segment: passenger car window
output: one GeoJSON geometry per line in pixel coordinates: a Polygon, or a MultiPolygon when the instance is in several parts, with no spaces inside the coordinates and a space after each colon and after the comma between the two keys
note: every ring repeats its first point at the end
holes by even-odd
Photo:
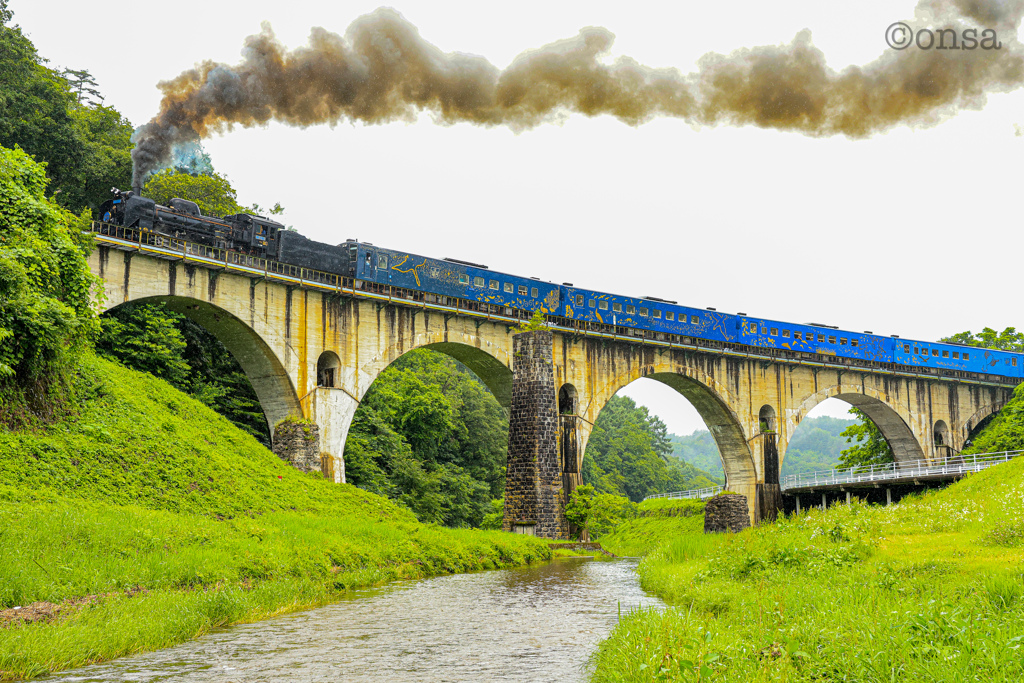
{"type": "Polygon", "coordinates": [[[622,311],[622,305],[614,302],[613,307],[613,311],[617,313],[621,313],[622,311]]]}
{"type": "Polygon", "coordinates": [[[527,287],[524,285],[520,285],[518,288],[518,294],[522,296],[528,295],[527,294],[527,287]]]}
{"type": "Polygon", "coordinates": [[[605,301],[600,301],[599,304],[599,308],[602,310],[608,310],[608,303],[605,301]]]}
{"type": "Polygon", "coordinates": [[[386,255],[378,255],[378,268],[387,268],[388,259],[386,255]]]}
{"type": "Polygon", "coordinates": [[[538,297],[538,289],[536,288],[531,288],[531,294],[530,292],[531,297],[536,298],[538,297]]]}
{"type": "Polygon", "coordinates": [[[509,293],[514,293],[514,285],[511,283],[504,283],[504,292],[509,293]]]}
{"type": "Polygon", "coordinates": [[[479,277],[475,277],[474,280],[474,286],[481,288],[483,288],[485,284],[484,279],[485,278],[479,277]]]}
{"type": "Polygon", "coordinates": [[[492,290],[498,290],[499,288],[499,282],[496,280],[490,280],[489,284],[489,288],[492,290]]]}
{"type": "Polygon", "coordinates": [[[577,306],[583,306],[584,300],[584,296],[582,295],[576,295],[575,300],[577,306]]]}

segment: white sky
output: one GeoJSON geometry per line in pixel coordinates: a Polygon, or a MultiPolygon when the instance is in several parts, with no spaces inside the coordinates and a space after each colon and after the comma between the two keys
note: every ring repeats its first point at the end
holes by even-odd
{"type": "MultiPolygon", "coordinates": [[[[285,221],[313,239],[336,243],[351,237],[425,255],[462,258],[508,272],[637,296],[654,295],[701,307],[929,340],[967,329],[1024,325],[1015,303],[1020,256],[1021,136],[1023,94],[992,95],[984,110],[964,112],[928,130],[900,128],[868,140],[822,139],[753,128],[696,129],[667,118],[634,129],[613,119],[573,116],[564,124],[520,133],[462,125],[440,128],[424,117],[412,124],[238,130],[204,143],[217,169],[232,179],[242,203],[284,204],[285,221]]],[[[394,6],[440,49],[483,55],[502,68],[519,52],[574,35],[585,25],[605,26],[617,35],[612,55],[630,55],[646,65],[692,71],[700,55],[748,46],[787,43],[805,27],[834,69],[870,62],[883,53],[885,27],[913,16],[914,2],[867,0],[857,3],[742,0],[727,3],[639,2],[420,2],[394,6]]],[[[158,112],[158,83],[205,59],[237,63],[243,41],[266,19],[289,48],[303,44],[313,24],[342,34],[353,19],[379,6],[372,2],[176,0],[172,3],[63,0],[9,0],[18,22],[53,66],[90,69],[110,104],[139,126],[158,112]]],[[[625,390],[681,434],[704,426],[684,399],[656,382],[644,379],[625,390]]],[[[838,401],[814,413],[844,415],[846,406],[838,401]]]]}

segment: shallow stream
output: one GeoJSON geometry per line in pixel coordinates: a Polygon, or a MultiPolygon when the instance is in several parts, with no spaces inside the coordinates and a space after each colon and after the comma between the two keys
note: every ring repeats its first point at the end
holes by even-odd
{"type": "Polygon", "coordinates": [[[586,662],[600,640],[606,637],[618,619],[619,610],[662,604],[639,589],[634,560],[596,561],[573,558],[538,566],[394,583],[382,588],[356,591],[339,603],[251,624],[225,628],[180,646],[57,674],[47,681],[154,683],[168,681],[235,683],[294,681],[300,683],[327,681],[586,681],[586,662]]]}

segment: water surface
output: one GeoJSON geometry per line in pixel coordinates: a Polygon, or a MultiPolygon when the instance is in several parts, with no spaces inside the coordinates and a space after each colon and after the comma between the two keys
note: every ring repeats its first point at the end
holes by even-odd
{"type": "Polygon", "coordinates": [[[598,561],[569,559],[538,566],[395,583],[382,588],[354,591],[340,603],[264,621],[222,629],[187,644],[61,673],[46,680],[74,682],[156,682],[225,683],[351,681],[584,681],[587,658],[616,622],[620,609],[662,604],[639,589],[634,560],[598,561]]]}

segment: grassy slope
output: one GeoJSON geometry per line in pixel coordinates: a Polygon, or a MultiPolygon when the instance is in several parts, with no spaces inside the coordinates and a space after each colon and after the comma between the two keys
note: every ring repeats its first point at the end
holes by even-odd
{"type": "Polygon", "coordinates": [[[641,585],[677,607],[663,612],[641,611],[624,618],[595,656],[595,681],[705,680],[740,681],[1014,681],[1024,680],[1024,458],[973,476],[949,488],[904,501],[892,507],[838,506],[823,512],[817,510],[733,536],[704,537],[696,531],[678,533],[671,518],[661,519],[663,539],[672,538],[640,563],[641,585]]]}
{"type": "Polygon", "coordinates": [[[419,524],[409,512],[378,496],[296,471],[219,415],[159,380],[98,358],[84,358],[80,381],[83,397],[78,417],[34,433],[0,432],[0,609],[41,600],[59,602],[97,595],[86,607],[69,610],[57,622],[0,629],[0,678],[31,675],[185,641],[217,626],[328,602],[346,589],[389,580],[521,564],[551,557],[545,543],[537,539],[498,532],[452,530],[419,524]]]}
{"type": "Polygon", "coordinates": [[[648,554],[664,544],[666,540],[680,536],[701,537],[703,529],[703,501],[694,500],[662,499],[644,500],[638,507],[640,517],[624,522],[615,528],[612,533],[602,536],[600,540],[603,548],[617,555],[634,557],[648,554]]]}

